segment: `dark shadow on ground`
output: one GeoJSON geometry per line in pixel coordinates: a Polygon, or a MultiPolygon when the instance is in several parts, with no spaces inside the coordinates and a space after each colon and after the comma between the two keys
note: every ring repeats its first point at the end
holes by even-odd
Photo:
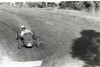
{"type": "Polygon", "coordinates": [[[81,31],[81,37],[74,40],[74,42],[72,46],[72,52],[71,53],[73,58],[77,58],[84,61],[86,64],[84,67],[91,67],[100,66],[100,33],[95,31],[96,30],[85,30],[81,31]]]}

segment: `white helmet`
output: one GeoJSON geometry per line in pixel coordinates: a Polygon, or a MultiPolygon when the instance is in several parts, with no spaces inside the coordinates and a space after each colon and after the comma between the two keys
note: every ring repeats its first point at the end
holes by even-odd
{"type": "Polygon", "coordinates": [[[23,26],[22,24],[21,29],[25,28],[24,24],[23,26]]]}

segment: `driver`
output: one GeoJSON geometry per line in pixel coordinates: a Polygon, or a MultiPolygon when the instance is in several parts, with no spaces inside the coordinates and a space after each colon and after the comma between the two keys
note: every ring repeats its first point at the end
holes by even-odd
{"type": "Polygon", "coordinates": [[[33,36],[33,34],[30,30],[26,29],[26,28],[23,24],[21,27],[21,33],[20,34],[21,40],[23,40],[23,36],[27,33],[31,33],[33,36]]]}

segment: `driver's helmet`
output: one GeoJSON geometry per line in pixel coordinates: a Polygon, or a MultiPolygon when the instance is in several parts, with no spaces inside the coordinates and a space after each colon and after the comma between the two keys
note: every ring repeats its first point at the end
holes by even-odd
{"type": "Polygon", "coordinates": [[[22,24],[21,29],[25,29],[25,26],[23,25],[22,24]]]}

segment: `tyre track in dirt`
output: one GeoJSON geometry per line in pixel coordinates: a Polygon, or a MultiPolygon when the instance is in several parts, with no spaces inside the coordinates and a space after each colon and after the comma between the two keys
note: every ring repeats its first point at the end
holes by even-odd
{"type": "MultiPolygon", "coordinates": [[[[15,15],[13,15],[7,12],[2,12],[0,11],[1,12],[0,15],[1,15],[0,19],[1,23],[0,21],[1,25],[0,23],[1,27],[0,25],[0,30],[3,30],[1,35],[0,36],[3,36],[1,40],[5,39],[3,40],[7,41],[6,45],[5,45],[2,47],[6,49],[3,50],[7,53],[5,54],[9,54],[8,55],[11,59],[23,61],[22,60],[24,61],[33,60],[32,56],[31,58],[27,55],[33,56],[34,58],[35,53],[34,55],[35,51],[34,53],[31,52],[37,49],[24,50],[26,49],[24,49],[18,50],[17,44],[18,44],[16,40],[16,32],[19,28],[21,25],[22,24],[27,25],[26,27],[28,27],[28,25],[24,22],[26,21],[24,21],[20,18],[19,18],[15,15]]],[[[35,59],[37,59],[36,57],[35,59]]]]}
{"type": "MultiPolygon", "coordinates": [[[[18,13],[12,11],[7,11],[11,13],[16,14],[16,15],[20,16],[20,15],[28,16],[28,18],[33,17],[34,18],[35,17],[35,18],[39,18],[39,20],[42,20],[44,24],[47,21],[48,22],[48,21],[53,21],[53,22],[49,22],[51,23],[54,24],[53,26],[58,29],[66,32],[66,33],[70,34],[71,36],[68,35],[67,37],[73,39],[73,37],[76,38],[76,34],[72,31],[72,29],[70,25],[66,25],[61,23],[53,19],[50,19],[50,18],[44,18],[45,17],[37,16],[37,15],[32,14],[31,15],[26,13],[24,14],[24,13],[20,13],[19,11],[18,13]],[[34,17],[33,16],[34,16],[34,17]],[[71,37],[72,37],[72,38],[71,37]]],[[[28,24],[28,25],[31,25],[31,24],[28,24]]],[[[25,20],[24,18],[23,20],[25,20]]],[[[27,22],[29,22],[26,20],[27,22]]],[[[22,16],[21,17],[22,17],[22,16]]]]}
{"type": "MultiPolygon", "coordinates": [[[[65,24],[60,23],[60,21],[61,21],[63,20],[58,21],[57,19],[51,19],[54,17],[50,18],[51,17],[47,18],[49,17],[43,17],[36,15],[32,14],[32,13],[30,14],[18,12],[13,12],[13,13],[9,11],[8,13],[8,11],[4,11],[8,16],[11,15],[11,16],[9,17],[13,19],[10,19],[9,24],[10,24],[10,20],[12,22],[15,21],[15,22],[11,24],[14,24],[15,26],[19,26],[18,27],[25,22],[26,25],[30,25],[26,27],[29,27],[36,32],[36,34],[44,38],[44,40],[49,44],[46,44],[46,49],[42,50],[34,48],[32,49],[24,49],[24,48],[20,50],[16,49],[19,52],[17,53],[13,53],[16,55],[11,55],[17,59],[20,59],[21,62],[21,60],[25,61],[29,61],[32,60],[41,59],[41,55],[42,56],[42,60],[43,59],[47,57],[46,61],[47,60],[49,60],[48,58],[48,56],[51,60],[50,59],[51,63],[54,59],[54,61],[57,59],[59,59],[59,56],[63,56],[61,57],[65,56],[63,55],[68,56],[71,49],[70,49],[72,42],[73,44],[73,39],[76,38],[76,34],[73,32],[72,27],[72,26],[65,24]],[[48,22],[52,24],[45,23],[48,22]],[[52,57],[53,59],[51,59],[52,57]],[[31,56],[28,56],[29,55],[31,56]]],[[[1,21],[5,21],[9,20],[9,19],[4,20],[4,19],[1,21]]],[[[14,45],[12,50],[14,50],[15,46],[14,48],[14,45]]],[[[71,58],[67,57],[70,58],[66,60],[68,60],[71,58]]],[[[8,33],[7,36],[9,36],[8,33]]],[[[8,37],[7,39],[9,39],[8,37]]]]}
{"type": "MultiPolygon", "coordinates": [[[[6,11],[12,14],[14,14],[18,16],[18,15],[25,15],[25,16],[30,16],[31,17],[32,16],[33,17],[33,16],[38,18],[42,18],[42,19],[44,22],[48,22],[48,21],[54,21],[53,24],[55,24],[55,25],[61,25],[63,27],[63,26],[66,27],[68,30],[70,30],[75,37],[76,36],[75,33],[73,32],[73,30],[72,30],[72,26],[70,26],[70,24],[63,24],[63,23],[61,23],[60,21],[55,20],[55,18],[52,17],[53,19],[49,18],[51,15],[54,15],[52,14],[53,12],[46,11],[49,14],[49,17],[44,17],[44,16],[38,16],[38,13],[35,14],[35,13],[32,13],[30,14],[29,13],[27,14],[27,10],[26,13],[23,12],[23,13],[19,12],[17,13],[17,11],[6,10],[6,9],[3,9],[3,11],[6,11]],[[37,15],[36,15],[37,14],[37,15]]],[[[44,11],[39,10],[41,14],[41,13],[44,12],[44,11]]],[[[64,13],[63,16],[67,16],[64,13]]],[[[61,13],[60,14],[62,15],[61,13]]],[[[52,23],[52,22],[49,22],[52,23]]],[[[29,25],[29,24],[26,24],[29,25]]],[[[16,9],[15,9],[16,10],[16,9]]],[[[56,14],[56,13],[55,13],[56,14]]],[[[59,15],[59,14],[58,14],[59,15]]],[[[20,17],[21,18],[21,17],[20,17]]],[[[58,28],[59,28],[59,27],[58,28]]]]}

